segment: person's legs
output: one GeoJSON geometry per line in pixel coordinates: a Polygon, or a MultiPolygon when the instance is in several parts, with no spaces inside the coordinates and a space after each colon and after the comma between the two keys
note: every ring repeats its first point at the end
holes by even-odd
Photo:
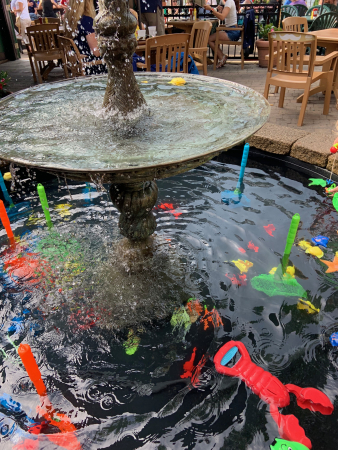
{"type": "Polygon", "coordinates": [[[157,20],[157,14],[155,13],[142,13],[141,16],[141,22],[145,24],[146,26],[146,31],[149,36],[149,32],[148,27],[151,26],[155,26],[156,28],[157,24],[156,22],[157,20]]]}
{"type": "MultiPolygon", "coordinates": [[[[211,35],[210,34],[209,41],[210,42],[208,42],[211,48],[214,52],[215,54],[215,47],[216,33],[211,35]]],[[[223,31],[219,32],[219,42],[224,41],[225,41],[225,43],[230,40],[228,37],[227,33],[223,31]]],[[[218,47],[217,52],[218,58],[219,58],[221,62],[225,56],[221,50],[220,47],[218,47]]]]}
{"type": "Polygon", "coordinates": [[[164,14],[163,9],[161,9],[158,7],[157,6],[156,21],[156,27],[157,35],[164,35],[165,33],[165,29],[164,14]]]}
{"type": "Polygon", "coordinates": [[[27,35],[26,32],[27,26],[28,28],[31,24],[31,19],[21,19],[20,17],[20,23],[21,33],[23,41],[25,44],[28,43],[27,35]]]}

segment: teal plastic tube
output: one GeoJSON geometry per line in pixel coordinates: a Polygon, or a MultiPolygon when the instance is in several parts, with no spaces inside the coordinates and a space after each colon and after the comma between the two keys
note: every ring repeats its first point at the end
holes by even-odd
{"type": "Polygon", "coordinates": [[[0,171],[0,186],[4,196],[4,198],[6,201],[10,206],[14,206],[14,204],[11,197],[10,196],[7,190],[3,177],[2,173],[0,171]]]}
{"type": "Polygon", "coordinates": [[[247,142],[244,147],[241,164],[241,166],[238,183],[237,184],[237,189],[240,189],[240,187],[243,182],[245,170],[247,163],[250,146],[247,142]]]}
{"type": "Polygon", "coordinates": [[[48,227],[52,226],[51,218],[50,215],[49,211],[49,207],[46,195],[45,190],[43,185],[39,183],[37,186],[37,189],[42,207],[47,223],[48,227]]]}

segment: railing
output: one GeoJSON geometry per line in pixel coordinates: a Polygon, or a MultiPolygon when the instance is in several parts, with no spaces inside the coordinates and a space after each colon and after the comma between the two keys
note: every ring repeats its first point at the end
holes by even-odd
{"type": "MultiPolygon", "coordinates": [[[[272,23],[276,26],[278,26],[279,22],[281,6],[281,0],[280,0],[275,3],[264,3],[244,4],[240,5],[241,7],[240,11],[237,15],[239,25],[243,24],[244,19],[246,12],[251,9],[254,9],[255,13],[255,40],[258,39],[258,25],[272,23]]],[[[188,20],[194,16],[193,10],[196,9],[196,17],[201,20],[217,20],[213,14],[203,8],[196,6],[187,6],[175,6],[171,7],[169,6],[164,9],[164,14],[166,27],[169,27],[169,21],[178,20],[188,20]]],[[[255,53],[249,56],[249,59],[253,59],[257,58],[255,53]]],[[[235,54],[230,58],[240,58],[240,54],[235,54]]],[[[175,23],[171,22],[170,25],[175,26],[175,23]]],[[[216,8],[217,4],[210,6],[216,8]]],[[[218,21],[220,25],[224,22],[218,21]]],[[[234,52],[237,48],[233,48],[234,52]]]]}

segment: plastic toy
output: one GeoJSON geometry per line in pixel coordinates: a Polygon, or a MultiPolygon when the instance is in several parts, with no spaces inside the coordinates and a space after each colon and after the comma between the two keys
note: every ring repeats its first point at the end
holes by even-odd
{"type": "Polygon", "coordinates": [[[238,275],[239,281],[235,275],[234,275],[231,277],[227,274],[224,275],[231,280],[232,284],[232,285],[237,286],[246,286],[247,284],[247,279],[246,274],[240,275],[239,276],[238,275]]]}
{"type": "Polygon", "coordinates": [[[129,355],[133,355],[137,350],[141,339],[136,334],[135,336],[133,329],[129,330],[127,341],[125,341],[123,345],[125,349],[126,354],[129,355]]]}
{"type": "Polygon", "coordinates": [[[330,273],[337,272],[338,270],[338,258],[337,253],[334,257],[334,258],[333,262],[320,259],[322,260],[319,260],[328,266],[328,268],[326,271],[326,273],[330,273]]]}
{"type": "Polygon", "coordinates": [[[0,173],[0,187],[3,193],[4,197],[4,198],[6,201],[10,206],[14,206],[14,204],[11,197],[10,196],[7,190],[7,188],[4,182],[4,179],[1,172],[0,173]]]}
{"type": "MultiPolygon", "coordinates": [[[[295,278],[295,268],[292,266],[287,266],[284,274],[282,275],[287,278],[293,277],[291,278],[295,278]]],[[[277,267],[273,267],[268,273],[274,275],[276,273],[277,269],[277,267]]]]}
{"type": "Polygon", "coordinates": [[[259,247],[254,245],[251,240],[248,244],[248,248],[255,251],[256,252],[260,251],[259,250],[259,247]]]}
{"type": "Polygon", "coordinates": [[[171,84],[175,86],[182,86],[186,84],[186,80],[185,80],[181,77],[176,77],[172,79],[168,84],[171,84]]]}
{"type": "Polygon", "coordinates": [[[291,277],[287,277],[283,276],[282,279],[276,278],[276,276],[271,274],[262,274],[252,278],[251,283],[252,287],[257,290],[263,292],[270,297],[278,295],[289,296],[303,297],[307,298],[307,293],[303,288],[297,281],[297,280],[291,277]]]}
{"type": "Polygon", "coordinates": [[[332,203],[334,207],[336,210],[337,212],[338,210],[338,193],[335,193],[332,199],[332,203]]]}
{"type": "Polygon", "coordinates": [[[6,172],[5,174],[4,172],[3,179],[6,181],[10,181],[12,180],[12,176],[10,172],[6,172]]]}
{"type": "Polygon", "coordinates": [[[173,313],[170,323],[173,328],[173,332],[176,329],[184,329],[186,335],[191,325],[191,321],[189,316],[186,310],[182,305],[180,308],[173,313]]]}
{"type": "Polygon", "coordinates": [[[332,333],[330,337],[330,341],[331,345],[335,347],[336,346],[338,346],[338,332],[333,332],[335,333],[332,333]]]}
{"type": "Polygon", "coordinates": [[[243,206],[247,206],[250,204],[250,200],[243,194],[244,188],[243,182],[245,170],[247,163],[248,156],[250,148],[249,144],[247,142],[244,147],[241,163],[240,173],[236,188],[234,191],[230,190],[226,190],[221,193],[221,198],[222,202],[229,206],[236,207],[243,206]]]}
{"type": "Polygon", "coordinates": [[[326,249],[329,239],[330,238],[323,236],[319,235],[311,239],[311,240],[315,245],[319,245],[325,247],[326,249]]]}
{"type": "Polygon", "coordinates": [[[52,225],[51,219],[49,211],[49,207],[46,195],[45,190],[43,185],[39,183],[37,186],[37,190],[39,195],[43,211],[45,215],[46,220],[48,227],[51,227],[52,225]]]}
{"type": "Polygon", "coordinates": [[[197,348],[195,347],[193,350],[193,352],[191,358],[186,362],[185,362],[183,366],[184,372],[180,377],[183,378],[190,378],[192,377],[192,373],[194,369],[194,364],[193,364],[195,359],[196,353],[197,348]]]}
{"type": "Polygon", "coordinates": [[[306,311],[310,314],[320,313],[320,309],[316,308],[311,302],[300,298],[298,303],[297,305],[297,309],[306,311]]]}
{"type": "Polygon", "coordinates": [[[242,261],[244,260],[237,259],[239,260],[234,260],[230,261],[233,262],[240,271],[241,275],[244,272],[248,272],[249,268],[253,266],[253,263],[247,260],[242,261]]]}
{"type": "Polygon", "coordinates": [[[196,352],[197,348],[195,347],[193,350],[192,356],[191,356],[190,360],[186,361],[183,366],[184,372],[180,377],[183,379],[187,378],[191,378],[191,384],[195,387],[196,387],[199,381],[199,377],[201,373],[201,370],[207,361],[208,360],[208,356],[207,355],[203,355],[203,356],[197,365],[194,365],[194,361],[196,356],[196,352]]]}
{"type": "Polygon", "coordinates": [[[309,248],[313,246],[308,242],[304,240],[300,241],[298,244],[303,250],[307,250],[309,248]]]}
{"type": "Polygon", "coordinates": [[[169,203],[162,203],[158,205],[157,208],[160,209],[164,210],[174,215],[175,219],[177,219],[182,213],[183,212],[178,212],[176,211],[178,210],[174,209],[173,204],[169,203]]]}
{"type": "Polygon", "coordinates": [[[270,225],[264,226],[263,227],[268,234],[273,237],[273,234],[272,234],[276,229],[273,224],[268,224],[270,225]]]}
{"type": "Polygon", "coordinates": [[[238,247],[238,250],[242,253],[246,253],[246,250],[241,247],[238,247]]]}
{"type": "Polygon", "coordinates": [[[276,438],[275,441],[276,441],[274,445],[270,445],[270,450],[309,450],[307,449],[309,448],[304,445],[297,442],[286,441],[286,440],[276,438]]]}
{"type": "Polygon", "coordinates": [[[26,413],[22,409],[21,404],[13,400],[7,393],[0,394],[0,403],[2,407],[11,413],[14,413],[19,418],[24,421],[24,423],[27,427],[29,433],[36,434],[40,433],[44,424],[37,423],[32,419],[28,417],[26,413]]]}
{"type": "Polygon", "coordinates": [[[69,209],[73,206],[69,204],[58,204],[60,205],[56,205],[54,209],[62,218],[68,216],[72,215],[71,214],[69,211],[69,209]]]}
{"type": "Polygon", "coordinates": [[[224,375],[240,378],[256,395],[270,406],[270,411],[273,418],[277,424],[280,436],[284,439],[300,443],[311,449],[312,447],[311,441],[307,438],[303,429],[299,424],[298,419],[293,415],[283,415],[279,413],[278,408],[282,408],[290,404],[290,392],[296,396],[297,404],[302,408],[320,412],[325,415],[331,415],[334,408],[328,397],[320,391],[314,388],[301,388],[292,384],[283,385],[277,378],[252,362],[248,352],[243,343],[234,341],[230,341],[219,349],[214,358],[215,367],[218,372],[224,375]],[[225,367],[235,357],[239,351],[239,360],[235,359],[232,367],[225,367]]]}
{"type": "Polygon", "coordinates": [[[291,220],[291,221],[286,241],[284,252],[282,259],[282,263],[277,269],[275,276],[277,276],[285,273],[289,259],[292,247],[297,233],[298,227],[300,221],[300,217],[299,214],[294,214],[291,220]]]}
{"type": "Polygon", "coordinates": [[[319,186],[326,187],[327,183],[326,181],[322,179],[317,179],[311,178],[308,180],[312,182],[308,185],[310,186],[314,185],[319,186]]]}
{"type": "Polygon", "coordinates": [[[322,258],[324,255],[323,251],[317,246],[316,247],[310,246],[306,249],[305,253],[310,254],[319,258],[322,258]]]}
{"type": "Polygon", "coordinates": [[[13,243],[14,245],[14,235],[12,231],[9,219],[4,204],[2,200],[0,200],[0,218],[3,225],[6,231],[8,237],[12,245],[13,243]]]}

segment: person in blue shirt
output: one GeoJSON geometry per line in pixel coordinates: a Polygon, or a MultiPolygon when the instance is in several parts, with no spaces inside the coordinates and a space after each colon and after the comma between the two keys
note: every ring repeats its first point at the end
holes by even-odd
{"type": "Polygon", "coordinates": [[[37,2],[33,0],[29,0],[28,3],[28,9],[31,20],[36,20],[38,19],[37,10],[37,6],[38,8],[37,2]]]}
{"type": "Polygon", "coordinates": [[[162,0],[149,0],[143,1],[141,0],[141,22],[145,24],[147,28],[148,33],[148,26],[156,26],[157,36],[165,34],[164,15],[163,13],[162,0]]]}

